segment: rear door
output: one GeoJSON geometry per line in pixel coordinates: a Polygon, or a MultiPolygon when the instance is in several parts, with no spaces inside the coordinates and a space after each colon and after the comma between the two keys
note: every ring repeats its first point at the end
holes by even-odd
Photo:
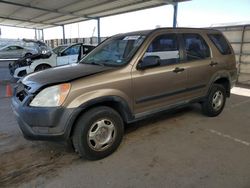
{"type": "Polygon", "coordinates": [[[12,46],[13,51],[14,55],[12,56],[19,58],[23,57],[24,54],[25,56],[24,52],[25,54],[24,48],[23,48],[19,46],[12,46]]]}
{"type": "Polygon", "coordinates": [[[184,101],[186,97],[185,94],[185,90],[187,86],[187,73],[185,69],[186,64],[182,62],[182,57],[180,56],[180,52],[178,36],[174,33],[168,33],[164,34],[160,34],[154,37],[151,42],[141,60],[143,61],[144,58],[150,56],[158,56],[160,60],[159,66],[145,69],[146,70],[138,70],[134,65],[132,72],[132,78],[134,97],[134,110],[138,117],[141,113],[150,112],[155,110],[159,110],[168,106],[169,105],[175,105],[179,102],[184,101]]]}
{"type": "Polygon", "coordinates": [[[210,72],[211,64],[211,54],[210,49],[207,43],[204,39],[202,35],[197,33],[185,33],[181,35],[184,53],[184,60],[186,64],[187,68],[188,83],[187,88],[188,92],[187,93],[190,99],[193,98],[203,97],[205,95],[206,87],[208,84],[210,80],[211,76],[211,70],[210,72]]]}
{"type": "Polygon", "coordinates": [[[9,58],[10,54],[10,48],[8,47],[3,48],[0,52],[0,59],[4,59],[9,58]]]}
{"type": "Polygon", "coordinates": [[[6,50],[6,57],[9,58],[18,58],[22,57],[22,51],[19,50],[18,46],[9,46],[6,50]]]}
{"type": "Polygon", "coordinates": [[[220,70],[227,69],[235,70],[236,69],[235,56],[233,52],[233,50],[226,39],[221,33],[217,32],[218,33],[209,33],[208,36],[212,44],[211,45],[215,46],[213,49],[212,65],[213,71],[212,69],[213,73],[214,73],[220,70]]]}

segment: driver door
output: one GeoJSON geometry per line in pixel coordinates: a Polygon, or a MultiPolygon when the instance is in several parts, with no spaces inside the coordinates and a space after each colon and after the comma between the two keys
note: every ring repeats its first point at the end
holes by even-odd
{"type": "Polygon", "coordinates": [[[58,66],[68,64],[76,63],[78,60],[78,58],[80,53],[80,49],[81,45],[79,44],[75,45],[74,45],[67,48],[62,52],[60,56],[57,57],[57,64],[58,66]]]}
{"type": "Polygon", "coordinates": [[[179,42],[179,37],[176,33],[171,34],[167,34],[162,34],[157,36],[152,40],[145,53],[141,60],[146,57],[155,57],[159,58],[159,65],[154,67],[147,68],[144,70],[139,70],[135,67],[133,67],[132,74],[132,80],[134,95],[134,109],[137,117],[146,113],[147,114],[166,107],[170,105],[174,105],[177,103],[185,100],[185,92],[187,85],[187,77],[186,64],[182,60],[180,53],[179,42]]]}

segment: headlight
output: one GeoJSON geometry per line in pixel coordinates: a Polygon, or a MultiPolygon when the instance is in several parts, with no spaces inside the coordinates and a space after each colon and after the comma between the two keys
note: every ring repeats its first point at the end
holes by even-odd
{"type": "Polygon", "coordinates": [[[70,90],[70,84],[68,83],[64,83],[66,84],[62,84],[53,86],[46,88],[37,94],[30,104],[30,106],[41,107],[52,107],[61,106],[62,104],[65,100],[70,90]]]}

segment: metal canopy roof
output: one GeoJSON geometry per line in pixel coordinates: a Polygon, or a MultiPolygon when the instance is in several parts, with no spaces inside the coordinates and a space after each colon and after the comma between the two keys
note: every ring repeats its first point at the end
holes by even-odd
{"type": "Polygon", "coordinates": [[[0,0],[0,25],[12,26],[19,27],[30,28],[43,29],[56,26],[61,26],[67,24],[99,18],[113,15],[123,13],[164,5],[169,4],[173,4],[177,2],[182,2],[188,0],[0,0]]]}

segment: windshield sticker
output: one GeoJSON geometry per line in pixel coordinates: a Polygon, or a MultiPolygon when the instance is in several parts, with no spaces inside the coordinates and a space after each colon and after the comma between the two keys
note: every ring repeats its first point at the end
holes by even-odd
{"type": "Polygon", "coordinates": [[[122,40],[137,40],[142,36],[127,36],[122,40]]]}

